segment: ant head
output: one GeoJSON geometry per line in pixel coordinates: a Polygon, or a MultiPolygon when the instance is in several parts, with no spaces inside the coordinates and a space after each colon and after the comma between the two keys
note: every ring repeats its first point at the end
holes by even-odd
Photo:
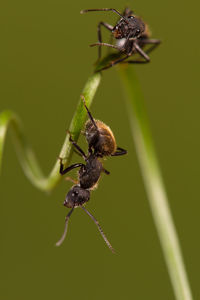
{"type": "Polygon", "coordinates": [[[116,39],[129,38],[137,38],[141,36],[144,33],[145,29],[145,23],[139,18],[135,16],[131,15],[130,15],[126,18],[127,22],[123,19],[121,19],[113,29],[113,34],[116,39]]]}
{"type": "Polygon", "coordinates": [[[90,197],[90,192],[88,190],[84,189],[77,185],[76,185],[72,187],[68,193],[64,202],[64,206],[71,208],[83,205],[85,202],[89,201],[90,197]]]}
{"type": "Polygon", "coordinates": [[[101,121],[97,120],[95,120],[95,127],[91,120],[86,121],[85,129],[85,133],[87,141],[89,145],[89,148],[93,148],[95,153],[99,156],[108,156],[112,154],[116,151],[116,143],[115,138],[110,128],[105,124],[101,121]]]}
{"type": "Polygon", "coordinates": [[[143,34],[145,30],[145,24],[140,18],[132,16],[129,16],[128,19],[129,21],[129,25],[132,32],[132,35],[129,37],[138,37],[142,35],[140,34],[143,34]]]}

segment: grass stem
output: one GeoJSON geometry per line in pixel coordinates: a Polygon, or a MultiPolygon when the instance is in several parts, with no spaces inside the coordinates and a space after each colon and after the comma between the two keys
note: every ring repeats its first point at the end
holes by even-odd
{"type": "Polygon", "coordinates": [[[153,217],[159,237],[167,266],[174,292],[177,300],[192,300],[192,296],[183,260],[180,246],[174,223],[172,217],[169,206],[167,196],[162,177],[151,134],[147,116],[143,101],[143,97],[140,88],[139,84],[132,68],[124,68],[123,65],[120,69],[121,78],[127,94],[126,101],[127,109],[133,137],[140,166],[147,194],[153,217]]]}
{"type": "MultiPolygon", "coordinates": [[[[5,143],[7,132],[9,128],[12,130],[14,145],[19,160],[24,171],[24,172],[34,186],[44,191],[49,191],[53,189],[58,183],[61,179],[61,174],[60,176],[59,169],[60,165],[58,160],[56,161],[54,166],[49,176],[45,177],[42,172],[37,160],[32,149],[28,143],[24,134],[22,125],[19,119],[16,114],[11,111],[3,111],[0,115],[0,168],[2,163],[3,151],[5,143]]],[[[77,141],[81,131],[83,128],[87,115],[86,110],[81,99],[80,99],[73,117],[70,125],[69,130],[73,135],[73,139],[77,141]]],[[[88,80],[84,88],[82,93],[86,100],[86,104],[89,108],[100,82],[101,78],[100,73],[94,73],[88,80]]],[[[64,162],[66,166],[69,164],[72,153],[72,146],[69,140],[69,135],[67,134],[60,152],[59,156],[65,158],[64,162]]]]}

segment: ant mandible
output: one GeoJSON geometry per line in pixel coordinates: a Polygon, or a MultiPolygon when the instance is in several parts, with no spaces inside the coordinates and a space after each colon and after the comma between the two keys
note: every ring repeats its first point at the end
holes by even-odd
{"type": "Polygon", "coordinates": [[[97,31],[98,35],[98,43],[93,44],[89,46],[99,46],[98,55],[99,60],[101,56],[101,46],[105,46],[110,47],[116,49],[125,56],[116,60],[112,61],[109,65],[102,68],[99,71],[109,68],[128,59],[131,55],[138,53],[143,60],[138,59],[134,60],[129,60],[125,63],[133,63],[142,64],[150,62],[149,53],[153,50],[160,44],[160,40],[156,39],[150,39],[150,32],[146,23],[144,23],[140,17],[133,15],[133,11],[128,8],[126,8],[122,14],[115,9],[111,8],[104,8],[100,9],[87,9],[80,12],[81,14],[89,12],[98,11],[111,11],[115,13],[120,16],[120,19],[115,26],[109,24],[104,22],[99,22],[97,31]],[[116,45],[106,43],[102,43],[101,26],[103,26],[110,31],[114,37],[117,41],[116,45]],[[142,50],[146,45],[150,45],[149,49],[146,52],[142,50]]]}
{"type": "Polygon", "coordinates": [[[55,245],[60,246],[66,237],[69,219],[75,207],[80,207],[87,213],[97,226],[105,242],[112,252],[115,252],[112,246],[105,235],[101,227],[98,222],[95,218],[83,205],[90,200],[90,191],[94,189],[97,185],[100,178],[102,171],[107,175],[111,173],[105,169],[99,159],[108,156],[116,156],[123,155],[127,153],[127,151],[121,148],[116,146],[116,142],[113,134],[111,130],[107,125],[102,122],[98,120],[93,119],[92,115],[86,105],[85,100],[83,96],[81,96],[84,105],[87,111],[89,118],[85,125],[85,134],[88,144],[88,154],[86,155],[84,151],[80,147],[72,138],[71,133],[69,132],[69,139],[75,148],[78,154],[85,160],[85,164],[81,163],[76,163],[64,169],[63,159],[59,157],[60,163],[60,174],[64,175],[70,171],[75,168],[80,168],[78,174],[78,181],[74,180],[68,177],[66,179],[71,181],[75,184],[70,190],[67,194],[66,198],[64,202],[64,206],[71,208],[70,212],[66,215],[64,233],[60,239],[55,245]]]}

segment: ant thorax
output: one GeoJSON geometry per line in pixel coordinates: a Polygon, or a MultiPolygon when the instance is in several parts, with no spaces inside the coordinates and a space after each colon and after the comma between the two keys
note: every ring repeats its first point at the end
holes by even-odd
{"type": "Polygon", "coordinates": [[[106,156],[108,156],[114,153],[115,153],[117,147],[116,144],[115,138],[110,128],[100,120],[94,120],[96,125],[96,128],[90,119],[86,122],[85,129],[85,135],[90,148],[93,149],[96,155],[101,157],[106,156]]]}
{"type": "Polygon", "coordinates": [[[91,154],[87,159],[86,161],[86,165],[80,168],[79,173],[79,175],[80,187],[84,189],[91,189],[95,188],[101,175],[103,168],[103,166],[101,162],[100,162],[95,154],[91,154]]]}

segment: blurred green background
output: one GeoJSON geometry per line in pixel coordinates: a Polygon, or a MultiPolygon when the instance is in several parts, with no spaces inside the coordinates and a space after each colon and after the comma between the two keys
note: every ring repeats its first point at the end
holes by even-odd
{"type": "MultiPolygon", "coordinates": [[[[93,13],[80,16],[79,11],[85,8],[113,7],[121,11],[126,4],[149,23],[153,33],[153,37],[161,39],[163,43],[151,56],[152,63],[142,66],[129,66],[135,68],[142,86],[156,147],[169,197],[171,207],[177,228],[189,277],[195,299],[200,299],[199,278],[200,265],[199,260],[200,246],[198,233],[200,224],[199,213],[200,209],[199,194],[200,167],[199,156],[200,151],[199,134],[200,129],[199,114],[200,107],[199,96],[199,53],[200,49],[199,34],[199,12],[200,4],[196,1],[133,1],[129,3],[117,0],[105,1],[39,1],[9,0],[0,3],[0,110],[8,108],[16,112],[23,122],[28,137],[46,174],[50,171],[57,157],[82,89],[92,70],[92,65],[97,57],[97,49],[88,47],[89,44],[97,41],[96,26],[99,21],[106,21],[115,24],[117,17],[111,13],[93,13]]],[[[148,204],[132,140],[123,99],[123,95],[117,72],[113,68],[103,73],[103,79],[92,106],[93,115],[111,126],[114,132],[119,145],[129,150],[127,157],[108,159],[105,163],[106,168],[112,172],[109,177],[103,176],[98,189],[93,194],[87,207],[96,216],[117,252],[114,256],[106,246],[93,223],[81,210],[77,209],[71,218],[68,235],[62,247],[56,249],[54,245],[62,233],[67,209],[62,206],[65,196],[71,184],[63,181],[49,196],[34,188],[24,175],[17,160],[10,137],[7,140],[4,154],[2,175],[0,182],[0,238],[1,242],[0,253],[1,260],[0,277],[0,300],[50,299],[80,299],[84,300],[115,299],[174,299],[170,282],[148,204]]],[[[83,137],[80,142],[87,149],[83,137]]],[[[78,157],[74,155],[73,160],[78,161],[78,157]]]]}

